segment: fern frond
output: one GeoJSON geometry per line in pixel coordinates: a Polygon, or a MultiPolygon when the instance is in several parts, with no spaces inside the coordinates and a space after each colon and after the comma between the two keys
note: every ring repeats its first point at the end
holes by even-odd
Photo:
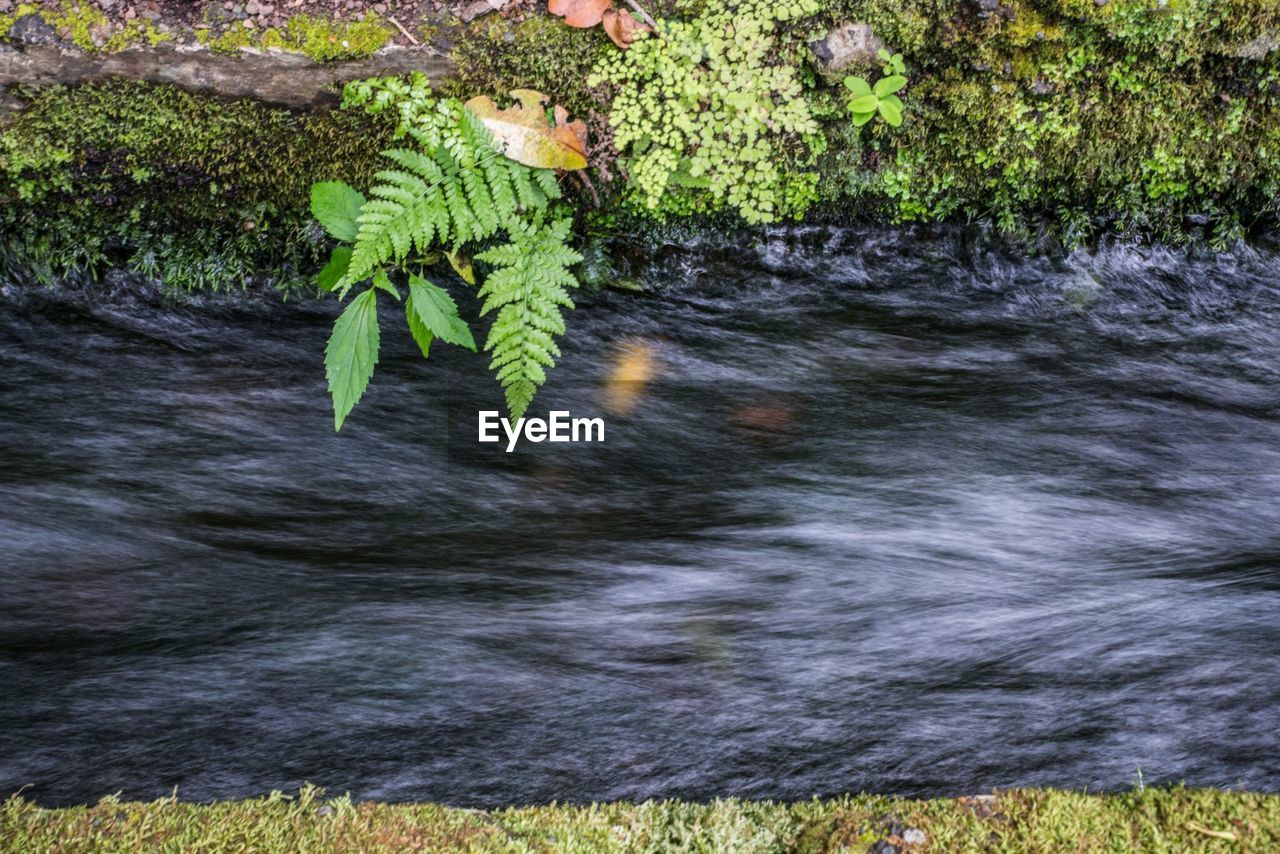
{"type": "Polygon", "coordinates": [[[490,366],[504,390],[510,417],[519,418],[525,412],[537,389],[546,379],[545,369],[553,366],[560,353],[553,336],[563,335],[565,327],[561,308],[574,308],[568,290],[579,285],[568,267],[582,260],[581,256],[565,244],[572,222],[566,217],[545,225],[539,213],[531,221],[513,220],[506,225],[510,241],[476,256],[495,268],[481,287],[482,315],[498,310],[484,347],[492,354],[490,366]]]}

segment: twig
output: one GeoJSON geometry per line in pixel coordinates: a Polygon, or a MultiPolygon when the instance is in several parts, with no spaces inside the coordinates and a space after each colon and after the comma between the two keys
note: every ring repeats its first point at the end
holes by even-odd
{"type": "Polygon", "coordinates": [[[1195,822],[1188,821],[1185,826],[1191,830],[1212,837],[1232,841],[1238,840],[1238,836],[1233,832],[1229,831],[1216,831],[1195,822]]]}
{"type": "Polygon", "coordinates": [[[420,42],[394,17],[389,16],[388,20],[399,29],[402,34],[415,46],[419,46],[420,42]]]}
{"type": "Polygon", "coordinates": [[[657,21],[634,0],[625,0],[626,3],[641,16],[642,20],[651,27],[656,35],[661,36],[657,21]]]}
{"type": "Polygon", "coordinates": [[[588,190],[593,200],[594,206],[597,210],[602,207],[601,200],[597,191],[587,175],[582,171],[574,171],[573,174],[584,188],[588,190]]]}

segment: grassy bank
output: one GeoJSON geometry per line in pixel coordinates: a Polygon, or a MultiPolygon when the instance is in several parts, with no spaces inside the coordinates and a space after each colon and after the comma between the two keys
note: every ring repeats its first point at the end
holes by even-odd
{"type": "Polygon", "coordinates": [[[199,805],[169,799],[148,803],[123,803],[108,797],[94,806],[47,810],[15,796],[0,809],[0,848],[17,851],[270,850],[672,851],[862,851],[884,842],[901,850],[1100,851],[1264,851],[1280,849],[1280,796],[1178,788],[1098,795],[1049,790],[1011,790],[990,796],[926,801],[866,796],[790,804],[728,800],[702,804],[677,801],[517,808],[481,811],[426,805],[353,804],[347,799],[325,800],[318,790],[306,789],[299,795],[199,805]]]}

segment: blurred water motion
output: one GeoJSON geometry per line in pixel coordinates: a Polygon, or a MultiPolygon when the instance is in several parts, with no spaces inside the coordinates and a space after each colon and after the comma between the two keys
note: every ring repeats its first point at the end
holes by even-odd
{"type": "Polygon", "coordinates": [[[0,786],[52,804],[92,800],[120,790],[126,798],[244,796],[313,782],[358,798],[427,799],[470,805],[678,796],[806,797],[850,790],[954,795],[1013,785],[1125,788],[1136,779],[1277,790],[1280,778],[1280,292],[1280,258],[1257,249],[1198,261],[1164,251],[1112,248],[1059,260],[1013,256],[958,236],[809,229],[774,232],[758,243],[669,247],[636,271],[651,295],[582,295],[558,367],[530,414],[561,408],[609,421],[604,445],[476,446],[474,410],[500,404],[483,359],[442,346],[424,364],[392,311],[371,391],[338,437],[331,430],[320,359],[334,305],[216,299],[172,309],[131,286],[89,299],[40,290],[13,292],[0,325],[0,687],[0,786]],[[466,431],[448,428],[449,409],[466,415],[466,431]]]}

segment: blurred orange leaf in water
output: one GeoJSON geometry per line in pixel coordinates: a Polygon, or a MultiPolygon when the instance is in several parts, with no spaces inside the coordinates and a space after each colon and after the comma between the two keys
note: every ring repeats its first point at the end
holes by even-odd
{"type": "Polygon", "coordinates": [[[615,349],[605,387],[604,411],[611,415],[628,415],[635,407],[644,393],[647,385],[656,376],[656,365],[653,345],[641,340],[631,339],[620,343],[615,349]]]}

